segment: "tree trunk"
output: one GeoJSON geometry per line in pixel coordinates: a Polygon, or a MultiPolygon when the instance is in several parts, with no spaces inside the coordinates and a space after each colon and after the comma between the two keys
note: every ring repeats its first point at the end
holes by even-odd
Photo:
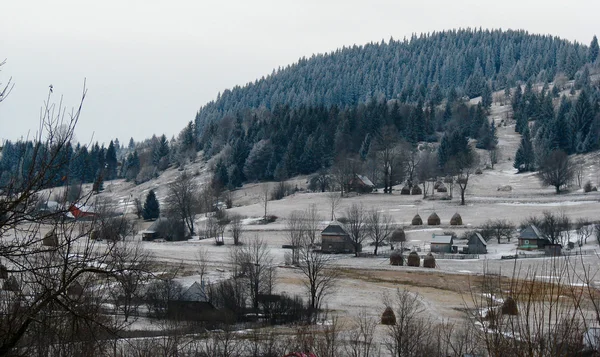
{"type": "Polygon", "coordinates": [[[556,193],[557,194],[561,193],[560,192],[560,185],[555,185],[556,193]]]}
{"type": "Polygon", "coordinates": [[[461,193],[461,205],[465,205],[465,194],[466,188],[462,188],[462,186],[460,187],[461,193]]]}
{"type": "Polygon", "coordinates": [[[377,256],[378,250],[378,248],[379,244],[377,243],[375,244],[374,255],[377,256]]]}

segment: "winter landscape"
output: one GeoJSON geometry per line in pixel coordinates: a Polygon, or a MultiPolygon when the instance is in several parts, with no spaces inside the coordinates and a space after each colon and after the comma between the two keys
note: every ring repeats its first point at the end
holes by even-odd
{"type": "MultiPolygon", "coordinates": [[[[50,84],[34,134],[0,142],[0,356],[262,356],[266,357],[471,356],[599,356],[600,348],[600,65],[597,37],[588,44],[517,30],[457,29],[347,47],[301,59],[249,84],[228,89],[200,107],[193,119],[171,138],[157,132],[153,137],[88,143],[75,137],[76,126],[84,118],[88,87],[84,84],[79,102],[67,107],[50,84]]],[[[0,106],[11,100],[14,83],[1,64],[0,106]]]]}

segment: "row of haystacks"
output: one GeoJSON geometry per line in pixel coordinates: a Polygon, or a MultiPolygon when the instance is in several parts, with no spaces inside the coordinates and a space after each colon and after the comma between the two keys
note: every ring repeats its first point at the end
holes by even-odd
{"type": "MultiPolygon", "coordinates": [[[[419,185],[412,185],[412,187],[407,184],[406,183],[401,190],[401,195],[421,195],[423,192],[419,185]]],[[[444,182],[440,181],[436,181],[433,186],[433,189],[440,193],[446,193],[448,192],[448,188],[444,184],[444,182]]],[[[447,181],[447,183],[453,182],[451,181],[447,181]]]]}
{"type": "MultiPolygon", "coordinates": [[[[428,217],[427,221],[427,225],[439,225],[441,224],[441,220],[439,216],[434,212],[428,217]]],[[[462,217],[457,213],[455,213],[450,220],[450,225],[463,225],[462,217]]],[[[420,215],[416,214],[412,220],[410,224],[414,226],[423,225],[423,221],[420,215]]]]}
{"type": "MultiPolygon", "coordinates": [[[[396,266],[403,266],[405,262],[405,258],[400,250],[394,250],[390,256],[390,264],[396,266]]],[[[406,260],[406,266],[417,267],[421,267],[421,261],[420,257],[417,252],[412,251],[407,257],[406,260]]],[[[436,263],[435,258],[430,252],[423,260],[423,267],[428,268],[436,268],[436,263]]]]}

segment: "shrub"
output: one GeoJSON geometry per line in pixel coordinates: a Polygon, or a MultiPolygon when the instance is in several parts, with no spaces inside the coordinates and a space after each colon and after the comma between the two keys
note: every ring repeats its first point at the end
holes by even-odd
{"type": "Polygon", "coordinates": [[[584,185],[584,187],[583,188],[585,193],[591,192],[593,187],[592,188],[592,183],[588,180],[584,185]]]}
{"type": "Polygon", "coordinates": [[[289,184],[283,181],[280,181],[273,190],[271,194],[271,200],[279,200],[287,196],[292,194],[295,190],[289,184]]]}

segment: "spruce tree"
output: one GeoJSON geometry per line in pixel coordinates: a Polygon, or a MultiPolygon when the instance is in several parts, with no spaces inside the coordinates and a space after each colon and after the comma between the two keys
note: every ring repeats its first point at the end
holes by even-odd
{"type": "Polygon", "coordinates": [[[534,163],[535,157],[530,135],[529,129],[526,127],[523,131],[521,142],[519,147],[516,153],[514,162],[513,167],[521,172],[532,171],[534,170],[534,163]]]}
{"type": "Polygon", "coordinates": [[[159,203],[153,190],[150,190],[147,196],[143,206],[142,216],[144,220],[150,220],[157,219],[160,215],[160,210],[159,203]]]}
{"type": "Polygon", "coordinates": [[[111,140],[108,147],[106,151],[105,164],[106,162],[106,179],[109,180],[115,179],[117,175],[117,167],[118,165],[117,161],[116,150],[113,141],[111,140]]]}
{"type": "Polygon", "coordinates": [[[594,62],[595,62],[598,57],[600,51],[597,37],[594,35],[589,48],[589,56],[588,60],[593,63],[594,62]]]}

